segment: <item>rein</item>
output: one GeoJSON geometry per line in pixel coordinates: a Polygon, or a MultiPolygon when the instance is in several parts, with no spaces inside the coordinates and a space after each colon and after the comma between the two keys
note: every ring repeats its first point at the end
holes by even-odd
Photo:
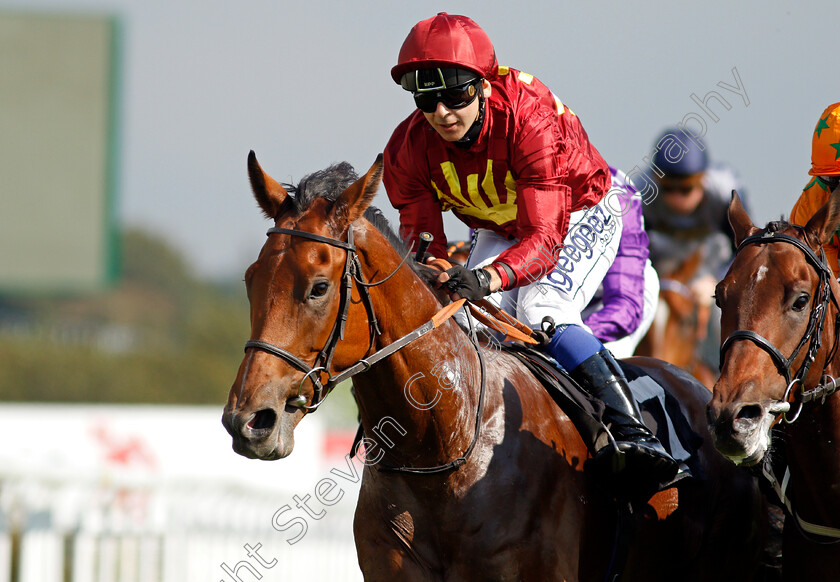
{"type": "MultiPolygon", "coordinates": [[[[371,366],[442,325],[447,320],[465,303],[466,299],[461,299],[444,307],[427,322],[399,339],[334,376],[329,371],[338,341],[343,339],[351,297],[353,281],[357,282],[360,295],[367,311],[371,329],[369,351],[373,345],[375,335],[381,334],[367,288],[383,283],[392,277],[403,265],[410,254],[410,249],[395,270],[381,281],[370,283],[364,281],[353,238],[353,228],[349,227],[347,242],[309,232],[276,227],[268,230],[266,234],[287,234],[316,241],[346,250],[347,256],[343,275],[338,316],[326,344],[317,355],[313,367],[283,348],[262,340],[250,340],[245,343],[245,349],[259,349],[282,359],[305,374],[298,387],[298,395],[288,401],[288,405],[314,412],[323,402],[328,394],[341,382],[357,374],[369,370],[371,366]],[[306,398],[302,393],[302,386],[308,377],[315,389],[310,405],[306,405],[306,398]],[[320,377],[322,373],[328,376],[327,382],[322,385],[320,377]]],[[[445,472],[463,465],[476,445],[480,431],[486,388],[486,368],[484,358],[476,339],[470,336],[479,358],[481,374],[479,397],[476,413],[475,427],[472,441],[462,455],[453,461],[439,466],[419,468],[378,464],[381,471],[399,472],[417,474],[431,474],[445,472]]],[[[497,322],[509,335],[516,335],[515,325],[504,322],[497,322]]],[[[530,342],[537,343],[532,338],[524,338],[530,342]]]]}
{"type": "Polygon", "coordinates": [[[766,479],[785,509],[791,517],[802,537],[811,542],[820,545],[832,545],[840,543],[840,528],[819,525],[806,521],[800,517],[793,506],[793,502],[788,494],[788,488],[790,484],[791,473],[789,466],[784,465],[784,474],[780,482],[776,474],[771,462],[767,456],[761,466],[761,475],[766,479]]]}
{"type": "Polygon", "coordinates": [[[835,334],[832,349],[823,366],[823,371],[836,354],[840,321],[840,307],[830,287],[830,280],[833,274],[826,265],[825,254],[821,247],[819,258],[810,247],[795,237],[771,231],[748,237],[741,242],[735,254],[747,246],[778,242],[790,244],[802,251],[807,261],[812,265],[819,275],[819,291],[815,298],[805,333],[789,358],[785,358],[781,351],[768,340],[752,330],[735,330],[722,344],[720,350],[720,367],[722,368],[727,351],[736,341],[747,340],[754,343],[768,354],[787,383],[784,399],[787,408],[783,405],[779,410],[785,423],[793,423],[799,416],[807,397],[807,401],[823,400],[838,389],[833,377],[828,382],[806,392],[804,388],[804,380],[821,347],[822,337],[829,301],[839,310],[835,320],[835,334]],[[786,416],[789,409],[789,399],[797,382],[802,386],[802,396],[796,414],[790,419],[786,416]],[[790,370],[805,344],[809,344],[804,361],[795,374],[790,370]]]}

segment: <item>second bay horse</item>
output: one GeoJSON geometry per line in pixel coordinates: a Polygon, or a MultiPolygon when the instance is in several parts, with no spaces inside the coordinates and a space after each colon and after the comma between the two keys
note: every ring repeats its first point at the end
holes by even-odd
{"type": "Polygon", "coordinates": [[[760,467],[787,507],[782,548],[783,575],[786,581],[827,582],[837,580],[840,557],[840,400],[835,380],[840,374],[840,358],[837,353],[840,324],[840,288],[821,251],[821,245],[831,239],[840,224],[840,189],[834,191],[828,203],[802,227],[777,220],[760,229],[754,225],[734,192],[728,215],[739,247],[729,271],[716,288],[716,299],[722,311],[722,368],[709,409],[709,422],[716,446],[726,456],[740,465],[760,467]]]}

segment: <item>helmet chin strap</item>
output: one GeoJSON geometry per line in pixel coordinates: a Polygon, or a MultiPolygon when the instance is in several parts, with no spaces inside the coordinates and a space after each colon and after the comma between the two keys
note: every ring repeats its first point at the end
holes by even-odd
{"type": "Polygon", "coordinates": [[[476,119],[462,138],[455,143],[458,147],[466,148],[470,147],[480,134],[482,129],[485,116],[485,101],[482,84],[478,84],[479,97],[479,112],[476,119]]]}

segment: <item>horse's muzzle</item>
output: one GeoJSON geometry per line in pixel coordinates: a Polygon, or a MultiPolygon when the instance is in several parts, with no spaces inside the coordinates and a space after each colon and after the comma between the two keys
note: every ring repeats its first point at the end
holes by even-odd
{"type": "Polygon", "coordinates": [[[233,440],[233,450],[244,457],[268,460],[272,460],[282,458],[290,454],[294,445],[293,434],[293,429],[287,431],[281,430],[283,425],[277,412],[271,408],[265,408],[253,412],[229,410],[226,406],[222,418],[222,424],[231,436],[233,440]]]}
{"type": "Polygon", "coordinates": [[[773,417],[767,408],[759,403],[745,403],[741,402],[731,403],[725,405],[712,401],[707,408],[707,418],[714,446],[723,455],[738,464],[754,464],[762,458],[769,444],[768,431],[772,422],[773,417]]]}

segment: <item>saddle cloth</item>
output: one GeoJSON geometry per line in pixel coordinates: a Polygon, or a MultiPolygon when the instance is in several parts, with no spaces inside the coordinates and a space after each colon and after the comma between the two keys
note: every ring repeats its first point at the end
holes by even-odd
{"type": "MultiPolygon", "coordinates": [[[[677,399],[665,390],[659,382],[640,367],[625,361],[619,361],[628,381],[630,389],[641,410],[644,423],[659,440],[673,458],[694,471],[693,461],[702,442],[702,437],[693,431],[685,412],[677,399]]],[[[608,442],[606,435],[607,429],[603,421],[604,405],[586,392],[552,359],[541,352],[514,344],[504,343],[502,349],[518,359],[538,378],[555,401],[569,417],[580,433],[590,452],[598,450],[608,442]]],[[[671,367],[670,373],[683,374],[681,370],[671,367]]]]}

